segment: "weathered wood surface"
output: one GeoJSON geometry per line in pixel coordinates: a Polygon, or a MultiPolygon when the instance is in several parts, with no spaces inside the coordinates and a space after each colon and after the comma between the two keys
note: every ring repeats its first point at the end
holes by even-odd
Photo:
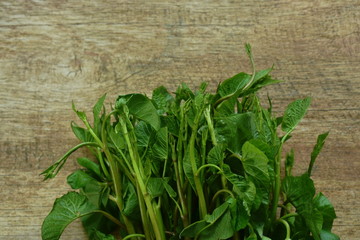
{"type": "MultiPolygon", "coordinates": [[[[319,190],[329,197],[335,206],[338,215],[333,231],[346,240],[360,239],[360,129],[360,2],[356,0],[276,1],[178,1],[84,1],[9,1],[1,0],[0,5],[0,134],[0,187],[0,239],[39,239],[41,222],[51,208],[54,199],[69,190],[65,182],[66,175],[77,166],[70,160],[64,170],[56,179],[43,183],[39,173],[78,141],[72,136],[69,122],[76,119],[71,110],[71,100],[75,101],[80,109],[89,110],[98,97],[107,91],[110,103],[119,93],[142,92],[149,94],[152,88],[163,84],[173,91],[178,83],[185,82],[194,88],[202,81],[209,81],[214,89],[218,82],[240,71],[251,71],[242,45],[247,41],[252,44],[258,69],[275,65],[274,77],[285,81],[279,85],[267,88],[262,94],[272,96],[275,109],[281,112],[290,100],[310,95],[313,99],[311,109],[291,141],[291,145],[295,146],[299,172],[305,169],[316,135],[330,130],[330,135],[314,171],[314,179],[319,190]]],[[[86,239],[78,223],[74,223],[65,233],[63,239],[86,239]]]]}

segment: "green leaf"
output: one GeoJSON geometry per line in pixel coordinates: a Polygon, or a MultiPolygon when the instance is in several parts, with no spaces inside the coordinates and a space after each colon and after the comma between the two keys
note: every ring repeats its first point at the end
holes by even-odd
{"type": "Polygon", "coordinates": [[[330,232],[325,230],[321,230],[320,234],[321,240],[340,240],[340,238],[336,235],[330,232]]]}
{"type": "Polygon", "coordinates": [[[154,141],[154,137],[156,134],[156,132],[154,128],[149,124],[143,121],[140,121],[136,126],[135,131],[137,142],[138,147],[148,148],[154,141]]]}
{"type": "Polygon", "coordinates": [[[93,181],[97,182],[96,181],[95,179],[82,170],[77,170],[71,174],[67,177],[67,182],[71,187],[73,189],[79,189],[84,187],[89,183],[93,181]]]}
{"type": "Polygon", "coordinates": [[[74,102],[72,102],[72,108],[73,110],[79,118],[80,119],[84,122],[87,122],[87,117],[85,113],[86,112],[82,112],[77,110],[74,102]]]}
{"type": "Polygon", "coordinates": [[[135,219],[139,218],[140,215],[139,210],[139,204],[138,199],[135,188],[129,181],[126,185],[126,189],[124,195],[124,207],[123,211],[122,211],[125,216],[135,219]]]}
{"type": "Polygon", "coordinates": [[[135,132],[137,140],[137,144],[139,148],[140,155],[150,159],[155,164],[157,160],[164,160],[168,158],[168,132],[167,127],[160,128],[157,132],[150,124],[145,123],[144,121],[140,121],[135,128],[135,132]]]}
{"type": "Polygon", "coordinates": [[[96,163],[89,159],[84,157],[80,158],[77,158],[77,160],[78,164],[97,175],[97,176],[101,177],[101,175],[100,166],[96,163]]]}
{"type": "Polygon", "coordinates": [[[116,108],[120,108],[118,107],[125,102],[128,108],[130,114],[134,116],[139,119],[144,121],[151,125],[155,130],[159,130],[160,128],[160,118],[157,112],[157,110],[150,99],[145,96],[141,94],[129,94],[127,95],[119,96],[117,100],[116,108]]]}
{"type": "Polygon", "coordinates": [[[207,161],[209,164],[213,164],[217,165],[223,161],[225,157],[225,152],[224,154],[225,148],[225,146],[221,144],[218,144],[212,148],[209,152],[207,156],[207,161]]]}
{"type": "MultiPolygon", "coordinates": [[[[194,179],[194,174],[192,168],[191,161],[189,155],[189,147],[188,147],[184,157],[183,164],[183,170],[187,179],[188,179],[190,184],[194,191],[196,191],[194,179]]],[[[195,158],[196,164],[198,167],[200,163],[199,155],[198,151],[194,150],[195,154],[195,158]]]]}
{"type": "Polygon", "coordinates": [[[262,76],[262,74],[264,74],[271,71],[273,69],[271,68],[264,70],[256,73],[254,83],[250,86],[252,87],[240,93],[238,97],[241,97],[249,95],[257,91],[266,86],[279,83],[282,81],[275,79],[274,79],[269,75],[262,76]]]}
{"type": "Polygon", "coordinates": [[[179,237],[181,238],[183,237],[187,237],[194,238],[201,230],[205,228],[208,224],[206,221],[207,220],[202,220],[195,222],[191,224],[182,230],[179,237]]]}
{"type": "Polygon", "coordinates": [[[224,203],[215,209],[214,210],[211,215],[207,215],[205,218],[208,223],[213,223],[217,221],[225,212],[228,208],[229,204],[226,202],[224,203]]]}
{"type": "Polygon", "coordinates": [[[297,100],[289,104],[286,109],[282,120],[282,124],[281,127],[284,132],[288,135],[292,132],[299,123],[301,120],[305,115],[309,106],[310,106],[311,99],[308,96],[308,98],[297,100]]]}
{"type": "Polygon", "coordinates": [[[311,154],[311,160],[308,169],[308,173],[310,177],[312,170],[312,169],[316,159],[324,145],[326,139],[329,133],[330,132],[326,132],[326,133],[321,134],[318,136],[316,145],[315,145],[313,150],[311,154]]]}
{"type": "Polygon", "coordinates": [[[201,220],[192,224],[187,227],[180,233],[180,237],[192,237],[192,238],[196,237],[200,240],[212,240],[227,239],[234,235],[234,231],[230,223],[231,221],[231,215],[228,209],[229,203],[226,202],[221,205],[215,209],[211,215],[206,215],[205,220],[201,220]]]}
{"type": "MultiPolygon", "coordinates": [[[[89,237],[89,239],[97,239],[97,237],[101,237],[101,235],[97,236],[96,235],[96,231],[100,231],[102,233],[109,233],[114,232],[114,231],[118,226],[107,218],[103,214],[99,212],[97,212],[90,214],[80,218],[83,226],[89,237]]],[[[115,213],[115,208],[110,208],[112,209],[107,209],[107,212],[111,212],[115,213]]]]}
{"type": "Polygon", "coordinates": [[[256,208],[259,207],[260,203],[268,204],[270,188],[270,178],[268,170],[268,159],[266,155],[252,144],[250,142],[246,142],[242,148],[242,152],[243,156],[241,159],[245,171],[248,177],[255,183],[256,189],[256,200],[255,202],[256,208]]]}
{"type": "Polygon", "coordinates": [[[159,113],[162,114],[169,111],[169,107],[172,101],[174,101],[174,97],[170,94],[164,86],[161,86],[153,90],[152,97],[152,99],[155,104],[156,108],[157,108],[159,113]]]}
{"type": "Polygon", "coordinates": [[[93,138],[88,130],[84,128],[79,127],[75,122],[71,122],[71,127],[73,132],[78,139],[83,142],[89,142],[93,141],[93,138]]]}
{"type": "Polygon", "coordinates": [[[323,216],[321,212],[317,209],[315,207],[313,203],[313,198],[315,194],[315,189],[314,184],[307,173],[303,174],[304,175],[293,177],[295,176],[288,176],[283,180],[282,189],[290,203],[291,203],[295,206],[296,210],[301,216],[305,221],[306,225],[311,232],[315,240],[320,240],[320,232],[322,228],[323,222],[323,216]]]}
{"type": "Polygon", "coordinates": [[[253,182],[250,181],[244,178],[243,176],[232,173],[228,165],[224,164],[223,168],[224,174],[226,178],[233,186],[233,190],[235,194],[237,194],[242,201],[242,203],[246,211],[247,215],[251,216],[250,215],[251,210],[256,196],[256,188],[253,182]]]}
{"type": "Polygon", "coordinates": [[[172,187],[167,181],[163,179],[163,184],[165,189],[167,193],[170,197],[175,198],[177,195],[176,191],[172,188],[172,187]]]}
{"type": "Polygon", "coordinates": [[[91,236],[91,239],[94,240],[116,240],[114,236],[110,234],[106,234],[101,232],[97,230],[94,230],[94,231],[91,236]]]}
{"type": "Polygon", "coordinates": [[[152,155],[154,158],[163,160],[167,159],[168,155],[168,132],[167,127],[166,127],[159,129],[156,134],[155,139],[154,145],[152,147],[152,155]]]}
{"type": "Polygon", "coordinates": [[[267,77],[269,73],[273,70],[273,67],[269,68],[266,69],[262,70],[261,70],[257,72],[256,72],[255,76],[255,80],[258,80],[256,81],[263,79],[267,79],[264,77],[267,77]]]}
{"type": "Polygon", "coordinates": [[[317,240],[321,240],[320,238],[320,234],[323,223],[323,217],[321,213],[316,209],[309,206],[308,207],[307,209],[302,209],[302,207],[300,212],[299,212],[303,217],[305,220],[306,224],[310,230],[314,239],[317,240]]]}
{"type": "MultiPolygon", "coordinates": [[[[117,150],[121,150],[125,149],[126,143],[125,145],[125,140],[122,134],[121,135],[119,131],[116,131],[116,127],[120,127],[120,123],[118,123],[115,128],[110,127],[109,129],[108,127],[108,134],[111,140],[111,141],[114,145],[117,150]]],[[[108,143],[110,143],[109,141],[108,143]]]]}
{"type": "Polygon", "coordinates": [[[49,214],[45,219],[42,225],[42,240],[55,240],[59,239],[62,233],[66,227],[68,225],[76,219],[89,214],[93,213],[93,211],[97,209],[91,204],[90,204],[85,196],[75,192],[70,192],[55,200],[53,208],[49,214]]]}
{"type": "Polygon", "coordinates": [[[258,240],[256,233],[254,231],[250,233],[251,234],[244,239],[246,240],[258,240]]]}
{"type": "Polygon", "coordinates": [[[227,239],[233,236],[234,235],[234,231],[231,224],[228,223],[231,222],[231,215],[229,210],[228,210],[215,222],[207,226],[206,227],[205,229],[201,231],[200,235],[199,240],[214,240],[227,239]]]}
{"type": "Polygon", "coordinates": [[[182,83],[181,86],[178,87],[175,93],[175,100],[177,104],[178,106],[182,100],[186,101],[190,99],[194,98],[194,94],[190,89],[185,83],[182,83]]]}
{"type": "Polygon", "coordinates": [[[262,140],[260,139],[253,139],[249,141],[247,141],[251,144],[266,155],[269,161],[274,159],[276,156],[277,155],[279,146],[275,145],[270,145],[262,140]]]}
{"type": "Polygon", "coordinates": [[[100,97],[96,103],[93,108],[94,125],[95,129],[99,124],[100,122],[100,118],[99,116],[103,107],[104,101],[106,97],[106,94],[105,94],[101,97],[100,97]]]}
{"type": "Polygon", "coordinates": [[[250,142],[246,142],[243,146],[242,148],[242,152],[243,156],[241,159],[242,160],[245,172],[250,176],[251,176],[255,183],[255,184],[258,183],[263,186],[267,189],[269,186],[269,182],[268,163],[268,159],[266,155],[260,150],[252,144],[250,142]]]}
{"type": "Polygon", "coordinates": [[[106,94],[105,94],[101,97],[100,97],[96,103],[93,108],[93,112],[94,118],[97,118],[98,120],[99,114],[100,114],[103,107],[104,101],[106,97],[106,94]]]}
{"type": "MultiPolygon", "coordinates": [[[[274,69],[272,68],[267,69],[256,72],[254,78],[252,78],[252,75],[242,72],[222,82],[218,87],[217,92],[221,98],[217,100],[217,104],[216,105],[223,102],[227,99],[232,98],[236,99],[236,98],[248,95],[251,93],[255,92],[262,88],[262,87],[280,82],[280,81],[272,79],[268,74],[274,69]]],[[[250,48],[246,47],[249,56],[253,64],[251,52],[250,48]]]]}
{"type": "Polygon", "coordinates": [[[169,133],[170,133],[175,136],[178,137],[179,133],[180,125],[180,123],[174,115],[169,115],[165,116],[161,116],[163,117],[161,118],[164,126],[167,126],[169,133]]]}
{"type": "Polygon", "coordinates": [[[217,91],[222,98],[231,96],[232,95],[233,95],[240,90],[242,90],[251,79],[251,75],[247,74],[248,73],[241,72],[226,80],[221,83],[218,88],[217,91]]]}
{"type": "Polygon", "coordinates": [[[300,176],[288,176],[284,178],[282,185],[282,189],[284,193],[285,193],[288,200],[297,208],[301,207],[310,203],[311,203],[313,198],[315,194],[315,189],[313,181],[309,178],[308,174],[304,174],[300,176]]]}
{"type": "Polygon", "coordinates": [[[89,181],[83,188],[82,186],[81,193],[83,194],[88,198],[89,202],[96,206],[100,208],[102,204],[105,205],[108,200],[108,191],[105,191],[110,188],[108,188],[96,181],[89,181]]]}
{"type": "Polygon", "coordinates": [[[253,113],[244,113],[240,114],[236,114],[226,117],[221,117],[216,119],[215,127],[215,131],[218,143],[226,144],[229,150],[234,153],[241,153],[241,149],[243,144],[247,141],[258,137],[259,135],[255,120],[255,117],[253,113]]]}
{"type": "Polygon", "coordinates": [[[149,178],[148,182],[147,183],[147,190],[151,197],[153,198],[161,196],[164,192],[164,186],[162,178],[149,178]]]}
{"type": "Polygon", "coordinates": [[[238,99],[235,97],[230,97],[224,100],[216,106],[215,112],[214,116],[215,115],[216,117],[229,116],[236,113],[235,111],[235,107],[238,102],[238,99]]]}
{"type": "Polygon", "coordinates": [[[319,210],[323,217],[323,224],[322,229],[327,231],[331,231],[334,219],[336,218],[336,214],[333,206],[329,200],[321,193],[319,193],[313,200],[313,201],[315,208],[319,210]]]}
{"type": "Polygon", "coordinates": [[[253,110],[254,112],[258,112],[256,116],[257,116],[258,127],[260,134],[260,139],[261,139],[268,144],[273,145],[278,145],[277,126],[275,120],[268,111],[261,108],[260,103],[259,104],[258,102],[259,106],[257,110],[253,110]]]}
{"type": "MultiPolygon", "coordinates": [[[[99,184],[100,190],[100,192],[97,192],[99,203],[98,201],[98,206],[102,206],[100,205],[107,206],[108,204],[108,203],[110,192],[111,190],[109,186],[100,186],[99,184]]],[[[86,195],[88,196],[89,194],[87,191],[86,195]]],[[[86,187],[85,189],[87,190],[86,187]]]]}
{"type": "MultiPolygon", "coordinates": [[[[264,235],[264,231],[266,231],[267,230],[263,228],[267,228],[269,223],[269,215],[272,213],[269,211],[269,207],[270,206],[262,204],[257,210],[251,212],[251,225],[253,229],[254,232],[256,232],[260,239],[264,240],[267,239],[264,235]]],[[[277,238],[272,238],[275,239],[277,238]]]]}
{"type": "Polygon", "coordinates": [[[231,224],[235,232],[245,228],[249,222],[250,218],[249,214],[246,210],[243,203],[243,200],[237,200],[233,198],[231,198],[226,201],[229,203],[229,208],[231,215],[231,224]]]}

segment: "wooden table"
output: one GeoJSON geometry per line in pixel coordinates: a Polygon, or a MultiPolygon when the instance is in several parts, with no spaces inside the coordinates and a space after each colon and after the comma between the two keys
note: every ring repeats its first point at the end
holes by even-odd
{"type": "MultiPolygon", "coordinates": [[[[280,115],[289,101],[306,96],[312,96],[312,106],[287,147],[296,146],[297,173],[305,170],[317,135],[330,130],[330,134],[314,170],[314,180],[317,186],[334,204],[338,217],[334,224],[334,232],[346,240],[360,239],[360,39],[360,2],[356,0],[272,1],[174,1],[85,1],[12,1],[2,0],[0,4],[0,134],[0,187],[0,239],[40,239],[40,227],[43,219],[50,210],[54,200],[69,190],[64,179],[76,166],[73,156],[58,177],[45,183],[38,174],[77,142],[70,129],[70,121],[76,118],[70,107],[73,99],[79,108],[90,112],[93,104],[103,93],[108,92],[107,105],[119,94],[134,92],[151,93],[151,89],[163,84],[172,91],[182,81],[195,88],[203,81],[210,81],[210,89],[214,89],[219,82],[241,71],[252,72],[242,45],[246,42],[252,43],[257,69],[266,68],[274,64],[273,76],[284,81],[279,85],[268,87],[261,92],[263,98],[268,94],[272,97],[275,111],[280,115]]],[[[78,222],[71,225],[64,234],[63,239],[86,239],[78,222]]],[[[85,152],[80,152],[75,156],[80,156],[85,152]]]]}

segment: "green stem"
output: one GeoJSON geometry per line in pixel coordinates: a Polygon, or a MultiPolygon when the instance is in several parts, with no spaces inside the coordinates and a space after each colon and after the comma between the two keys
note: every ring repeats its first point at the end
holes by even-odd
{"type": "Polygon", "coordinates": [[[145,235],[141,234],[131,234],[129,235],[128,235],[124,238],[122,239],[125,240],[133,238],[141,237],[146,239],[145,235]]]}
{"type": "MultiPolygon", "coordinates": [[[[160,214],[156,212],[152,204],[152,199],[147,191],[146,186],[144,182],[144,178],[143,169],[139,169],[141,165],[139,157],[138,152],[134,147],[135,146],[130,139],[130,133],[128,132],[127,125],[132,129],[132,124],[129,119],[125,116],[125,120],[123,115],[120,119],[120,121],[123,133],[128,149],[132,163],[139,189],[144,199],[153,228],[155,234],[156,240],[165,240],[165,234],[163,224],[161,220],[162,218],[160,214]]],[[[134,140],[135,143],[135,139],[134,140]]]]}
{"type": "Polygon", "coordinates": [[[120,227],[124,229],[126,229],[126,226],[113,216],[107,212],[100,210],[96,210],[92,212],[95,213],[100,213],[102,214],[107,218],[120,227]]]}
{"type": "Polygon", "coordinates": [[[246,44],[245,46],[247,54],[248,54],[252,67],[253,72],[252,76],[250,80],[245,86],[242,91],[244,91],[248,89],[253,83],[255,79],[256,72],[255,65],[253,57],[251,50],[251,48],[250,44],[246,44]]]}
{"type": "Polygon", "coordinates": [[[290,237],[290,232],[291,234],[290,229],[290,227],[288,223],[288,222],[281,218],[276,221],[280,222],[285,226],[286,230],[286,236],[285,240],[291,240],[290,237]]]}
{"type": "Polygon", "coordinates": [[[186,198],[188,209],[188,215],[189,223],[193,222],[192,221],[193,215],[193,192],[191,187],[188,185],[191,185],[187,182],[188,183],[186,188],[185,188],[187,192],[186,194],[186,198]]]}
{"type": "Polygon", "coordinates": [[[282,146],[282,142],[279,148],[277,156],[275,159],[275,164],[274,168],[275,174],[275,180],[273,194],[273,199],[271,213],[270,218],[271,222],[275,222],[277,215],[276,217],[278,205],[280,195],[281,181],[281,158],[282,146]]]}
{"type": "Polygon", "coordinates": [[[181,206],[181,209],[179,209],[180,215],[181,215],[184,227],[187,227],[189,223],[188,218],[188,214],[187,205],[186,205],[182,187],[181,184],[179,173],[177,157],[176,153],[175,148],[174,138],[172,137],[170,138],[172,149],[172,159],[174,166],[176,180],[177,190],[178,193],[181,206]]]}
{"type": "MultiPolygon", "coordinates": [[[[129,161],[121,149],[116,145],[115,146],[115,147],[118,152],[118,154],[119,152],[121,156],[125,163],[127,168],[129,169],[128,172],[132,174],[134,174],[134,171],[129,161]]],[[[121,162],[121,166],[122,165],[124,169],[126,169],[124,165],[121,162]]],[[[117,159],[120,163],[120,158],[118,158],[117,159]]]]}
{"type": "Polygon", "coordinates": [[[211,201],[211,206],[214,206],[216,198],[219,196],[220,196],[220,194],[226,193],[230,195],[231,197],[235,199],[235,196],[234,195],[230,190],[226,189],[222,189],[218,191],[217,191],[214,195],[211,201]]]}
{"type": "Polygon", "coordinates": [[[132,223],[126,216],[122,214],[122,211],[124,207],[124,205],[122,193],[122,185],[120,173],[117,162],[115,162],[108,148],[107,142],[107,138],[104,126],[107,120],[114,112],[114,111],[107,115],[107,116],[104,120],[102,127],[102,130],[101,134],[103,150],[106,156],[110,166],[110,171],[111,177],[113,181],[114,186],[116,203],[123,218],[128,231],[130,234],[135,233],[135,229],[132,223]]]}
{"type": "Polygon", "coordinates": [[[83,120],[83,122],[94,139],[100,146],[102,148],[104,148],[103,142],[102,142],[93,130],[88,121],[87,120],[83,120]]]}
{"type": "Polygon", "coordinates": [[[204,218],[207,213],[207,208],[204,194],[200,178],[197,174],[196,176],[197,170],[195,155],[195,140],[197,132],[198,116],[195,120],[194,127],[193,127],[191,136],[189,142],[189,156],[192,169],[194,177],[194,181],[197,195],[198,195],[200,216],[202,218],[204,218]]]}
{"type": "Polygon", "coordinates": [[[210,106],[208,106],[205,110],[204,112],[205,118],[207,122],[208,127],[211,139],[214,146],[218,145],[217,144],[217,141],[214,128],[210,113],[210,106]]]}
{"type": "Polygon", "coordinates": [[[195,172],[195,176],[200,176],[201,170],[206,169],[204,168],[209,168],[211,167],[216,169],[221,173],[223,172],[221,168],[214,164],[204,164],[206,165],[202,165],[199,169],[198,167],[196,174],[195,172]]]}
{"type": "Polygon", "coordinates": [[[214,195],[212,199],[213,202],[220,194],[225,193],[229,194],[231,197],[235,199],[235,197],[233,193],[229,190],[225,189],[220,189],[222,190],[217,191],[214,195]]]}
{"type": "Polygon", "coordinates": [[[106,179],[110,179],[110,173],[108,171],[103,158],[101,150],[98,147],[97,152],[98,158],[102,171],[103,171],[106,178],[106,179]]]}
{"type": "MultiPolygon", "coordinates": [[[[214,128],[213,122],[211,118],[210,110],[210,106],[208,106],[205,110],[204,112],[205,118],[207,122],[208,128],[210,133],[211,141],[212,139],[212,143],[215,147],[217,145],[217,141],[214,128]]],[[[223,188],[227,189],[227,181],[225,176],[223,174],[221,177],[221,180],[223,188]]],[[[219,164],[221,168],[223,165],[223,159],[222,159],[219,164]]]]}
{"type": "Polygon", "coordinates": [[[71,154],[80,148],[86,146],[91,146],[100,147],[98,143],[92,142],[85,142],[81,143],[72,148],[67,152],[58,160],[48,168],[40,174],[43,175],[45,175],[44,180],[49,179],[47,178],[52,178],[57,175],[57,174],[61,169],[66,162],[66,161],[71,154]]]}
{"type": "Polygon", "coordinates": [[[123,171],[125,173],[126,177],[130,180],[133,185],[135,185],[135,180],[131,172],[126,168],[128,166],[125,166],[122,160],[123,159],[119,159],[121,158],[115,155],[114,156],[114,157],[118,163],[119,165],[120,163],[121,171],[123,171]]]}
{"type": "Polygon", "coordinates": [[[294,217],[298,216],[298,213],[292,212],[294,213],[290,213],[285,215],[280,218],[282,219],[286,219],[287,218],[294,217]]]}
{"type": "MultiPolygon", "coordinates": [[[[107,146],[106,145],[104,142],[104,138],[102,136],[103,141],[101,141],[97,135],[93,130],[86,118],[84,119],[81,118],[81,119],[90,133],[94,139],[99,145],[101,149],[103,149],[107,146]]],[[[101,155],[101,152],[98,151],[98,155],[100,164],[103,171],[106,177],[109,178],[110,175],[104,163],[103,159],[101,155]]],[[[107,117],[106,117],[102,125],[102,133],[104,128],[105,122],[107,119],[107,117]]],[[[110,115],[109,113],[108,117],[110,115]]]]}
{"type": "Polygon", "coordinates": [[[152,239],[151,232],[150,233],[151,227],[151,226],[149,223],[145,204],[144,199],[142,195],[141,193],[140,195],[141,189],[140,191],[139,186],[140,185],[136,184],[136,190],[138,194],[137,194],[139,205],[140,211],[143,227],[143,229],[145,233],[146,239],[152,239]]]}
{"type": "Polygon", "coordinates": [[[117,205],[124,220],[126,226],[129,233],[135,233],[135,229],[132,223],[126,216],[122,214],[122,211],[124,207],[124,204],[122,196],[122,186],[120,174],[117,163],[113,160],[112,156],[108,150],[107,148],[106,150],[104,150],[109,162],[110,166],[110,171],[113,181],[115,192],[115,197],[117,205]]]}
{"type": "Polygon", "coordinates": [[[185,122],[184,105],[181,105],[180,108],[180,121],[179,134],[176,148],[177,148],[178,171],[179,175],[179,179],[181,188],[182,188],[184,184],[183,167],[182,160],[183,162],[183,140],[185,128],[185,122]]]}

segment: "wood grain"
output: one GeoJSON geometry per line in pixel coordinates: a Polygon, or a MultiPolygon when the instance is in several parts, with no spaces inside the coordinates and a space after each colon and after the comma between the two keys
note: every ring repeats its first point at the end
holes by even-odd
{"type": "MultiPolygon", "coordinates": [[[[258,69],[275,65],[273,76],[284,81],[280,85],[269,87],[261,93],[264,98],[268,93],[273,99],[274,107],[280,114],[289,102],[299,97],[310,96],[314,99],[309,113],[297,130],[288,147],[295,146],[298,171],[304,170],[317,134],[330,130],[330,135],[314,170],[314,179],[319,190],[329,197],[335,206],[338,217],[334,224],[334,232],[347,240],[360,239],[360,144],[360,4],[358,0],[270,1],[149,1],[82,0],[74,1],[11,1],[1,0],[0,5],[0,152],[0,239],[39,239],[41,222],[51,208],[54,199],[69,190],[65,182],[67,174],[77,166],[70,160],[58,178],[44,183],[38,174],[76,142],[70,130],[70,121],[76,119],[71,110],[71,101],[74,100],[79,108],[88,111],[99,96],[107,91],[109,104],[119,94],[134,92],[151,93],[151,89],[163,84],[172,91],[182,81],[195,88],[203,81],[209,81],[212,89],[221,81],[241,71],[251,71],[242,44],[251,42],[258,69]]],[[[79,223],[73,223],[64,234],[63,239],[86,239],[79,223]]]]}

